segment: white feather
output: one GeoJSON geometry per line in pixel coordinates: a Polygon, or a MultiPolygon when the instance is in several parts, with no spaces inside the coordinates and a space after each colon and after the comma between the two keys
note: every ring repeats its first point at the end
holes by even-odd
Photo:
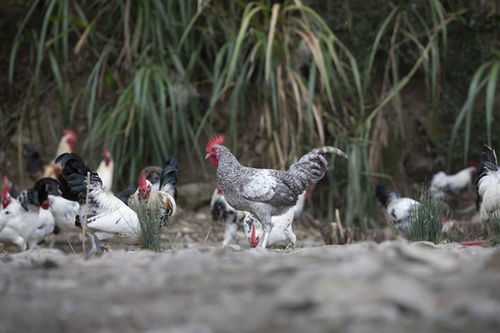
{"type": "Polygon", "coordinates": [[[138,237],[140,233],[140,225],[137,214],[127,206],[123,204],[120,208],[96,215],[88,219],[87,226],[89,229],[93,230],[100,239],[115,242],[130,244],[138,244],[138,237]]]}
{"type": "Polygon", "coordinates": [[[102,160],[97,170],[96,171],[100,178],[102,182],[102,187],[105,192],[112,192],[113,172],[114,162],[111,160],[107,166],[105,160],[102,160]]]}
{"type": "Polygon", "coordinates": [[[33,248],[37,247],[40,242],[46,237],[53,233],[55,225],[54,218],[50,211],[45,209],[39,209],[37,228],[30,234],[28,238],[29,248],[33,248]]]}
{"type": "MultiPolygon", "coordinates": [[[[292,224],[294,217],[294,209],[292,208],[288,210],[288,211],[281,215],[272,217],[273,227],[270,233],[268,244],[270,246],[280,246],[295,245],[296,240],[296,236],[293,231],[292,224]]],[[[261,241],[264,234],[264,231],[262,225],[251,213],[245,211],[244,224],[244,231],[247,238],[250,242],[251,236],[251,227],[253,223],[255,227],[255,236],[261,241]]]]}
{"type": "Polygon", "coordinates": [[[77,232],[82,230],[75,225],[75,221],[80,209],[80,205],[76,202],[65,199],[60,196],[48,195],[50,203],[49,209],[54,217],[55,223],[62,232],[77,232]]]}
{"type": "Polygon", "coordinates": [[[304,191],[298,198],[296,205],[294,207],[294,219],[298,219],[300,216],[304,208],[305,202],[305,197],[306,191],[304,191]]]}
{"type": "Polygon", "coordinates": [[[491,217],[500,218],[500,171],[489,171],[486,175],[481,178],[478,185],[478,194],[482,197],[482,201],[480,209],[480,216],[483,221],[489,221],[491,217]]]}
{"type": "Polygon", "coordinates": [[[412,223],[412,213],[415,208],[420,205],[420,203],[410,198],[395,198],[388,204],[387,208],[387,212],[392,222],[399,231],[409,231],[410,227],[412,223]]]}
{"type": "Polygon", "coordinates": [[[0,242],[16,244],[22,252],[26,250],[28,241],[33,245],[38,237],[45,235],[46,230],[50,229],[51,223],[53,231],[53,217],[48,211],[41,209],[37,211],[25,211],[16,199],[12,199],[8,207],[0,211],[0,226],[2,226],[0,233],[0,242]],[[32,239],[29,239],[38,228],[41,230],[34,235],[32,239]]]}
{"type": "Polygon", "coordinates": [[[430,184],[429,191],[434,198],[438,199],[442,199],[450,194],[457,194],[464,190],[472,183],[472,179],[473,173],[475,169],[473,166],[468,168],[464,169],[453,175],[449,175],[442,171],[435,174],[432,179],[430,184]]]}
{"type": "Polygon", "coordinates": [[[269,170],[263,169],[259,173],[248,179],[242,190],[244,197],[248,199],[265,197],[269,196],[270,198],[270,193],[273,192],[276,186],[276,179],[270,175],[269,170]]]}

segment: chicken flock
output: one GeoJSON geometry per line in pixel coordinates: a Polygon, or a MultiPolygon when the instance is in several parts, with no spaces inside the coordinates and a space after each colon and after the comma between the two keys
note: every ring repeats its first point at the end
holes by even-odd
{"type": "MultiPolygon", "coordinates": [[[[78,233],[91,241],[86,250],[86,256],[100,255],[107,244],[139,245],[141,229],[139,210],[144,208],[156,213],[158,233],[162,233],[177,212],[177,184],[179,169],[177,157],[169,157],[163,166],[148,166],[139,173],[137,182],[118,193],[113,193],[113,171],[114,163],[110,152],[106,147],[103,151],[101,163],[94,171],[83,159],[72,151],[77,139],[76,132],[65,129],[54,158],[43,164],[38,153],[25,146],[24,153],[27,168],[35,182],[34,186],[19,193],[6,175],[2,179],[2,200],[0,210],[0,243],[12,244],[22,251],[36,247],[60,233],[78,233]]],[[[236,240],[238,228],[242,227],[250,247],[295,246],[297,239],[292,227],[293,221],[299,218],[314,185],[323,178],[329,166],[329,155],[335,155],[348,159],[347,154],[335,147],[327,146],[316,148],[303,156],[286,170],[262,169],[243,166],[223,144],[224,136],[216,136],[208,140],[205,150],[207,158],[216,169],[217,185],[213,192],[210,204],[212,219],[224,225],[225,231],[221,246],[226,246],[236,240]]],[[[500,218],[500,172],[495,151],[490,147],[485,145],[479,165],[473,165],[453,175],[440,172],[433,176],[429,189],[429,196],[438,200],[460,195],[475,183],[477,190],[477,208],[483,221],[500,218]]],[[[388,188],[378,185],[374,194],[386,211],[389,220],[396,229],[403,234],[408,233],[414,220],[415,210],[422,204],[411,198],[404,197],[388,188]]]]}

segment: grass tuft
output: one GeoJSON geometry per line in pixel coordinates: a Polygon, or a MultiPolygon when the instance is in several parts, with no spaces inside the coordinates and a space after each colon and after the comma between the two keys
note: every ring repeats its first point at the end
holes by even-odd
{"type": "Polygon", "coordinates": [[[448,210],[446,205],[443,201],[432,198],[427,190],[422,190],[420,197],[420,205],[416,206],[412,209],[413,221],[412,226],[411,224],[409,239],[413,241],[430,241],[436,243],[440,242],[443,238],[442,229],[442,222],[448,214],[448,210]]]}
{"type": "Polygon", "coordinates": [[[162,229],[160,226],[160,210],[150,206],[147,201],[139,200],[135,208],[140,222],[139,243],[143,249],[151,250],[157,252],[161,252],[172,247],[169,241],[166,242],[162,234],[168,230],[168,225],[162,229]]]}

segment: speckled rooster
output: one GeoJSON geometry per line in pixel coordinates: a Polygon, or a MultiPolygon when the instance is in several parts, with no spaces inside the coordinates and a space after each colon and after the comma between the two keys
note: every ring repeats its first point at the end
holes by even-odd
{"type": "Polygon", "coordinates": [[[325,157],[326,154],[336,154],[346,158],[348,156],[338,148],[327,146],[314,149],[305,155],[298,161],[290,166],[287,171],[251,168],[243,166],[238,161],[225,146],[221,145],[224,140],[224,136],[217,136],[210,139],[206,147],[206,156],[217,169],[217,182],[227,201],[234,209],[252,212],[261,222],[265,231],[260,246],[266,247],[269,239],[269,235],[273,227],[271,216],[282,215],[297,203],[299,195],[303,193],[307,186],[315,184],[323,178],[328,167],[328,162],[325,157]]]}

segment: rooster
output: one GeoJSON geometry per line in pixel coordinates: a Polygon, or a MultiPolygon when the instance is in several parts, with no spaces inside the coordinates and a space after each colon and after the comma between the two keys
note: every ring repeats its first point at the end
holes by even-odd
{"type": "Polygon", "coordinates": [[[99,165],[96,171],[102,182],[102,186],[104,191],[108,192],[112,192],[113,172],[114,163],[110,153],[109,149],[105,148],[102,153],[103,159],[99,165]]]}
{"type": "Polygon", "coordinates": [[[485,144],[481,157],[478,173],[476,180],[480,205],[480,216],[482,221],[500,220],[500,171],[495,150],[485,144]]]}
{"type": "Polygon", "coordinates": [[[96,251],[100,254],[100,241],[105,241],[128,244],[137,244],[140,231],[140,224],[136,213],[119,199],[112,194],[105,192],[102,187],[102,182],[96,172],[89,169],[81,157],[72,153],[65,153],[56,158],[56,162],[61,166],[62,172],[58,177],[60,188],[63,198],[80,203],[79,215],[80,219],[87,216],[87,227],[91,234],[92,246],[87,252],[87,257],[96,251]],[[89,181],[87,184],[87,175],[89,175],[89,181]]]}
{"type": "Polygon", "coordinates": [[[212,219],[216,222],[223,223],[225,228],[224,236],[222,244],[223,247],[227,246],[231,242],[236,239],[236,235],[238,228],[238,224],[240,220],[244,217],[244,212],[236,210],[228,204],[220,188],[217,186],[213,193],[210,204],[212,219]]]}
{"type": "MultiPolygon", "coordinates": [[[[290,245],[295,247],[296,240],[296,236],[292,228],[292,223],[294,219],[295,211],[295,207],[289,209],[285,214],[277,216],[272,216],[273,227],[269,235],[268,246],[276,246],[285,247],[290,245]]],[[[244,232],[249,242],[252,247],[257,247],[263,236],[264,232],[262,225],[255,217],[253,214],[246,212],[243,220],[244,232]]]]}
{"type": "Polygon", "coordinates": [[[401,197],[401,195],[382,186],[377,186],[375,192],[376,196],[380,202],[386,209],[386,211],[389,216],[392,223],[399,232],[409,232],[414,216],[414,210],[421,204],[417,201],[406,197],[401,197]]]}
{"type": "MultiPolygon", "coordinates": [[[[160,182],[162,170],[160,167],[154,166],[150,166],[145,168],[140,172],[145,174],[146,179],[152,184],[152,190],[159,190],[160,186],[160,182]]],[[[127,188],[115,195],[126,204],[128,204],[128,200],[131,195],[135,193],[138,187],[136,182],[127,188]]]]}
{"type": "MultiPolygon", "coordinates": [[[[77,135],[74,131],[69,129],[63,130],[63,135],[59,143],[57,148],[56,157],[62,154],[67,153],[71,153],[77,139],[77,135]]],[[[44,164],[44,169],[42,177],[44,178],[48,177],[56,180],[61,171],[60,167],[52,161],[45,165],[44,164]]]]}
{"type": "Polygon", "coordinates": [[[314,149],[299,160],[291,165],[287,171],[268,169],[259,169],[242,166],[226,147],[222,145],[224,139],[222,135],[210,139],[206,147],[206,156],[217,169],[217,182],[227,201],[233,208],[250,212],[254,214],[262,224],[264,231],[261,246],[265,248],[269,240],[269,236],[273,227],[272,216],[283,214],[296,204],[298,197],[308,185],[313,185],[323,178],[328,167],[328,162],[323,155],[330,154],[336,154],[346,158],[346,154],[336,147],[323,147],[314,149]]]}
{"type": "Polygon", "coordinates": [[[10,197],[4,186],[2,198],[4,208],[0,212],[0,229],[0,242],[6,242],[15,244],[21,251],[36,247],[43,239],[54,231],[54,219],[52,215],[48,210],[49,206],[48,197],[49,188],[43,180],[39,180],[32,188],[22,191],[17,199],[10,197]]]}
{"type": "Polygon", "coordinates": [[[147,208],[158,212],[160,228],[164,228],[167,224],[168,219],[176,214],[177,208],[176,200],[177,198],[177,190],[175,186],[177,182],[178,170],[178,159],[174,157],[170,157],[167,161],[161,173],[159,190],[154,190],[151,182],[147,180],[144,171],[140,176],[138,183],[138,188],[136,192],[128,198],[128,206],[138,213],[141,201],[146,202],[147,208]]]}
{"type": "Polygon", "coordinates": [[[444,199],[451,196],[456,196],[464,192],[472,183],[477,171],[477,165],[472,164],[471,162],[471,166],[462,170],[455,174],[451,175],[447,175],[445,172],[441,171],[435,174],[432,179],[429,189],[429,192],[433,198],[438,199],[444,199]]]}

